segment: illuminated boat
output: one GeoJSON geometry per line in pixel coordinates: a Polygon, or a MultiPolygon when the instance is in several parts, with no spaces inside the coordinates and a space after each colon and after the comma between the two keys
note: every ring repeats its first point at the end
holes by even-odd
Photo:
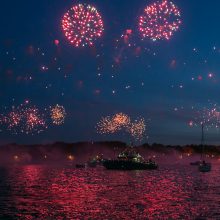
{"type": "Polygon", "coordinates": [[[117,159],[104,160],[103,165],[106,169],[113,170],[153,170],[158,168],[158,166],[155,162],[151,160],[145,161],[141,155],[139,153],[135,152],[134,148],[130,147],[118,155],[117,159]]]}
{"type": "Polygon", "coordinates": [[[103,156],[104,155],[98,155],[96,156],[89,161],[87,162],[87,166],[90,167],[102,166],[104,161],[103,156]]]}

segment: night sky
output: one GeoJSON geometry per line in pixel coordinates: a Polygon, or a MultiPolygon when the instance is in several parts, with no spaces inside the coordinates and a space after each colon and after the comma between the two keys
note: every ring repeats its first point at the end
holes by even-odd
{"type": "MultiPolygon", "coordinates": [[[[96,132],[96,124],[102,117],[122,112],[134,119],[141,117],[145,119],[147,137],[139,142],[174,144],[199,143],[201,132],[198,121],[199,113],[206,109],[211,111],[214,107],[217,113],[220,96],[220,1],[174,0],[173,2],[181,12],[181,24],[179,30],[174,33],[170,40],[159,40],[154,42],[150,39],[142,39],[138,30],[138,19],[145,7],[155,1],[133,0],[96,0],[92,1],[54,0],[29,1],[25,0],[16,1],[8,0],[1,2],[0,13],[1,26],[0,43],[0,115],[6,115],[14,107],[28,102],[30,106],[35,106],[42,111],[58,104],[66,108],[66,116],[64,124],[56,126],[47,121],[49,127],[39,134],[28,135],[20,133],[15,134],[3,124],[1,125],[0,143],[45,143],[57,141],[73,142],[80,141],[117,140],[129,142],[130,138],[128,134],[121,132],[116,134],[102,135],[96,132]],[[101,15],[104,23],[104,34],[94,42],[94,47],[75,48],[67,39],[62,29],[61,21],[65,12],[78,3],[88,3],[96,7],[101,15]],[[129,40],[132,46],[128,47],[122,36],[127,30],[133,30],[129,40]]],[[[217,117],[213,123],[205,129],[206,143],[217,144],[220,139],[220,131],[214,127],[219,126],[217,117]]]]}

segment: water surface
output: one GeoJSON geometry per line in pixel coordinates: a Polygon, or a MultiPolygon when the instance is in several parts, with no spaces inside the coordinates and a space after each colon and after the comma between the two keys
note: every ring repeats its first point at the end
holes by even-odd
{"type": "Polygon", "coordinates": [[[220,165],[214,164],[212,172],[204,174],[198,172],[197,168],[189,165],[163,165],[159,170],[153,171],[108,171],[102,168],[94,169],[76,169],[70,166],[64,166],[60,167],[56,166],[38,165],[12,166],[0,169],[0,215],[1,219],[105,219],[220,219],[220,165]]]}

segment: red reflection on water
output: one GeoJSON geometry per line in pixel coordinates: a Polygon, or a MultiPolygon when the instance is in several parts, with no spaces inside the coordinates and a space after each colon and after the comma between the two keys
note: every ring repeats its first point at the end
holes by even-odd
{"type": "MultiPolygon", "coordinates": [[[[72,168],[55,168],[44,166],[24,166],[11,169],[9,173],[8,181],[11,187],[10,192],[11,195],[6,204],[4,210],[13,216],[23,219],[192,219],[206,217],[210,217],[213,213],[220,217],[220,205],[218,196],[220,191],[216,184],[219,182],[220,178],[219,174],[215,176],[215,182],[207,180],[211,174],[201,175],[198,170],[189,166],[185,167],[169,167],[157,171],[123,172],[89,169],[76,170],[72,168]]],[[[219,173],[219,170],[214,172],[219,173]]]]}

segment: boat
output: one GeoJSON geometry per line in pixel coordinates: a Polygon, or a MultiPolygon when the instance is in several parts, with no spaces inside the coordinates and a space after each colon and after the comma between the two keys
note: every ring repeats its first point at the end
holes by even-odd
{"type": "Polygon", "coordinates": [[[75,167],[79,169],[84,168],[86,168],[86,165],[84,164],[76,164],[75,167]]]}
{"type": "Polygon", "coordinates": [[[212,167],[211,163],[207,163],[205,160],[204,155],[205,148],[204,150],[205,146],[204,148],[204,125],[202,122],[201,126],[202,124],[202,131],[201,144],[202,150],[201,155],[201,159],[202,163],[200,163],[199,168],[198,168],[200,172],[210,172],[212,167]]]}
{"type": "Polygon", "coordinates": [[[199,171],[202,172],[210,172],[212,167],[211,164],[212,163],[206,163],[204,160],[199,166],[199,171]]]}
{"type": "Polygon", "coordinates": [[[98,155],[96,156],[87,162],[87,166],[93,168],[97,166],[102,166],[104,161],[103,156],[104,155],[98,155]]]}
{"type": "Polygon", "coordinates": [[[196,162],[191,162],[190,165],[194,166],[198,166],[203,162],[201,161],[194,161],[196,162]]]}
{"type": "Polygon", "coordinates": [[[158,168],[158,165],[152,160],[145,161],[141,155],[135,151],[133,147],[128,147],[127,149],[118,155],[117,159],[111,159],[105,160],[103,161],[103,165],[106,169],[113,170],[154,170],[158,168]]]}

